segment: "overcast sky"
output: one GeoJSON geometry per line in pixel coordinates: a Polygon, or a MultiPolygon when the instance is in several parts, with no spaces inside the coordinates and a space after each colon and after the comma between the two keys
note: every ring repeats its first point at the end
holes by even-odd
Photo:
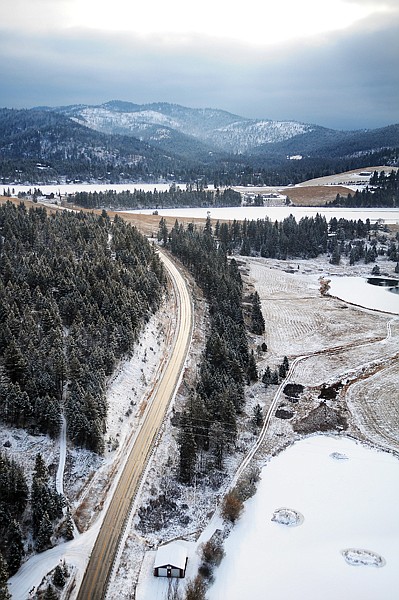
{"type": "Polygon", "coordinates": [[[201,108],[208,107],[223,109],[250,118],[291,119],[341,129],[372,128],[399,122],[399,0],[275,0],[245,0],[240,3],[227,0],[203,0],[194,4],[184,0],[0,0],[0,106],[12,108],[28,108],[41,105],[98,104],[114,99],[143,103],[163,101],[201,108]]]}

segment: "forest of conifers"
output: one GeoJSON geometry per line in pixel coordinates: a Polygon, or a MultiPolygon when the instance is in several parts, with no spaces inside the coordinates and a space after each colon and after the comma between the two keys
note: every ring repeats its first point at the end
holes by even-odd
{"type": "Polygon", "coordinates": [[[0,323],[0,358],[1,372],[0,395],[0,419],[9,425],[25,427],[29,430],[56,435],[59,431],[61,411],[67,415],[67,435],[73,442],[98,452],[102,451],[106,413],[105,378],[112,373],[117,360],[129,353],[138,337],[143,323],[158,306],[163,291],[164,275],[161,264],[153,249],[141,234],[117,217],[112,225],[106,214],[102,216],[64,211],[48,216],[43,208],[26,209],[22,203],[18,206],[8,203],[0,207],[0,323]]]}
{"type": "Polygon", "coordinates": [[[344,197],[338,194],[336,198],[331,204],[335,206],[339,206],[351,208],[356,207],[378,207],[397,208],[399,201],[399,171],[392,170],[389,174],[382,171],[379,174],[376,170],[370,180],[370,186],[361,191],[357,190],[352,194],[348,194],[348,196],[344,197]]]}
{"type": "MultiPolygon", "coordinates": [[[[5,425],[24,428],[31,433],[59,434],[62,414],[67,418],[67,438],[74,443],[99,453],[103,450],[107,410],[106,393],[106,379],[112,372],[118,360],[130,354],[145,322],[158,307],[164,290],[165,277],[162,265],[153,248],[144,237],[117,216],[112,224],[105,212],[102,216],[64,211],[49,215],[44,208],[30,208],[8,202],[0,207],[0,419],[5,425]]],[[[57,523],[58,535],[68,538],[71,533],[71,521],[68,514],[61,525],[63,499],[56,491],[41,456],[37,456],[32,486],[29,491],[23,470],[4,452],[0,452],[0,545],[9,575],[17,571],[24,553],[23,538],[27,531],[21,532],[21,521],[30,497],[31,503],[31,533],[37,551],[48,548],[57,523]]]]}

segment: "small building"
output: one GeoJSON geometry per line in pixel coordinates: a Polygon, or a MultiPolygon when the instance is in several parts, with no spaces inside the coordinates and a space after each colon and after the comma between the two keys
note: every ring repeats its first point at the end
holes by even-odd
{"type": "Polygon", "coordinates": [[[156,553],[154,564],[154,576],[158,577],[179,578],[185,578],[186,567],[188,559],[187,549],[181,542],[173,541],[173,542],[160,546],[156,553]]]}

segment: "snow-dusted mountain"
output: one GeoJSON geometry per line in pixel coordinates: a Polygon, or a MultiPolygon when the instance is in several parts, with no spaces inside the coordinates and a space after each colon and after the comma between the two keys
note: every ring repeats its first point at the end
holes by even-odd
{"type": "Polygon", "coordinates": [[[178,133],[192,139],[199,140],[206,145],[220,151],[238,154],[245,153],[265,144],[272,144],[285,141],[299,135],[313,131],[319,127],[292,121],[281,121],[248,119],[217,109],[193,109],[174,104],[158,103],[143,105],[117,101],[111,101],[99,106],[80,105],[56,108],[57,112],[62,112],[79,123],[97,131],[110,134],[127,134],[148,142],[161,144],[168,140],[172,141],[178,133]]]}

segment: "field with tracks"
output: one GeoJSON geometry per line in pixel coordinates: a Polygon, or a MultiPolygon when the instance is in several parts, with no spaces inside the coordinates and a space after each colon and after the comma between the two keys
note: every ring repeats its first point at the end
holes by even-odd
{"type": "MultiPolygon", "coordinates": [[[[250,257],[246,262],[246,278],[250,286],[254,285],[260,295],[266,326],[265,341],[269,349],[259,362],[260,373],[267,366],[278,367],[285,354],[291,362],[300,357],[291,376],[290,381],[304,386],[304,391],[298,402],[294,403],[283,396],[279,407],[291,412],[293,417],[283,422],[275,416],[275,429],[281,430],[280,436],[290,439],[296,426],[307,419],[322,403],[320,395],[323,386],[337,386],[337,396],[323,401],[329,414],[336,412],[347,422],[347,432],[360,439],[394,451],[399,451],[399,404],[397,400],[399,377],[399,317],[365,309],[320,293],[320,276],[328,276],[329,263],[323,264],[321,260],[290,263],[250,257]]],[[[268,447],[273,447],[273,441],[269,438],[268,447]]],[[[319,423],[319,430],[329,430],[323,428],[323,423],[319,423]]],[[[357,268],[364,271],[364,264],[357,268]]]]}

